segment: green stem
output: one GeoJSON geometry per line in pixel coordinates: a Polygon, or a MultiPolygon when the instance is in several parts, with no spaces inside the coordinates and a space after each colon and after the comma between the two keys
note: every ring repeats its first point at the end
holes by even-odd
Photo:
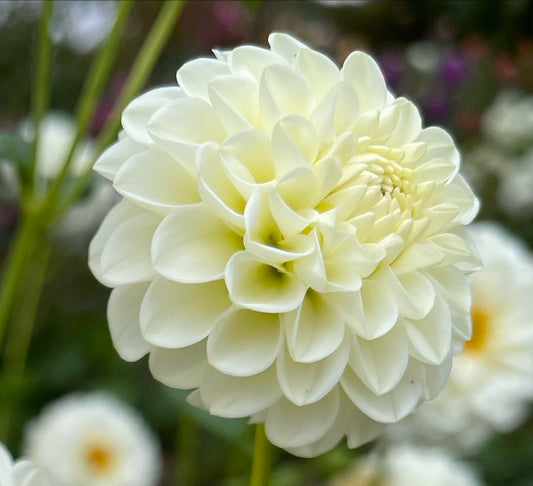
{"type": "Polygon", "coordinates": [[[36,243],[38,230],[38,221],[35,215],[24,214],[21,219],[17,233],[12,243],[3,269],[2,278],[0,282],[0,350],[2,347],[2,343],[5,331],[10,315],[14,299],[18,289],[29,263],[29,259],[34,245],[36,243]]]}
{"type": "Polygon", "coordinates": [[[182,414],[179,419],[177,442],[177,452],[175,473],[176,481],[176,485],[181,485],[194,486],[196,483],[196,425],[193,419],[186,415],[182,414]]]}
{"type": "Polygon", "coordinates": [[[33,100],[32,104],[34,135],[31,158],[31,169],[29,173],[30,178],[26,194],[24,195],[27,199],[33,196],[35,181],[35,176],[38,146],[40,135],[40,122],[49,104],[50,90],[50,75],[52,44],[49,32],[49,26],[53,9],[53,4],[51,0],[47,0],[43,3],[39,26],[37,67],[33,89],[33,100]]]}
{"type": "Polygon", "coordinates": [[[112,69],[115,65],[115,61],[118,51],[120,40],[126,27],[130,12],[133,6],[133,1],[129,0],[120,2],[118,14],[113,28],[105,43],[92,64],[81,94],[76,111],[77,130],[66,160],[63,165],[60,173],[55,179],[53,184],[46,197],[47,205],[51,205],[69,173],[77,146],[86,134],[101,94],[112,69]]]}
{"type": "MultiPolygon", "coordinates": [[[[143,88],[159,55],[180,15],[184,5],[185,1],[169,1],[164,3],[156,20],[131,69],[128,80],[119,98],[115,104],[111,115],[102,130],[98,138],[98,153],[102,152],[116,137],[120,126],[121,113],[134,96],[143,88]]],[[[58,210],[59,215],[83,192],[92,175],[92,167],[89,167],[78,179],[74,186],[62,202],[58,210]]]]}
{"type": "Polygon", "coordinates": [[[51,248],[50,242],[44,233],[39,233],[39,246],[34,248],[33,253],[29,255],[29,263],[24,274],[24,284],[20,285],[16,301],[17,305],[14,310],[12,321],[6,341],[4,357],[2,365],[2,372],[5,379],[10,383],[15,385],[14,392],[3,408],[0,420],[0,436],[6,443],[9,438],[9,432],[12,416],[20,400],[23,389],[23,385],[27,356],[32,337],[42,289],[45,280],[51,248]]]}
{"type": "Polygon", "coordinates": [[[256,430],[254,451],[250,481],[249,486],[268,486],[270,482],[271,452],[271,445],[265,433],[264,424],[256,424],[256,430]]]}

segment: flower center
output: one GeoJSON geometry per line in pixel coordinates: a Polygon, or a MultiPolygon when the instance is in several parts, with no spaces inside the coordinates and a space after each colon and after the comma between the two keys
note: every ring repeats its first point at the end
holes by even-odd
{"type": "Polygon", "coordinates": [[[409,181],[412,171],[399,163],[405,154],[400,150],[394,150],[386,147],[378,146],[370,146],[367,151],[377,156],[372,161],[368,163],[367,169],[363,173],[377,177],[376,178],[383,196],[387,193],[391,194],[400,193],[407,193],[409,189],[409,181]]]}
{"type": "Polygon", "coordinates": [[[477,352],[482,351],[486,343],[489,332],[490,315],[484,310],[477,307],[473,307],[471,315],[472,319],[472,327],[473,327],[471,340],[465,343],[465,351],[472,352],[477,352]]]}
{"type": "Polygon", "coordinates": [[[99,444],[94,444],[89,446],[86,452],[86,460],[91,469],[97,472],[102,474],[108,472],[112,468],[114,464],[114,460],[113,455],[109,449],[99,444]]]}

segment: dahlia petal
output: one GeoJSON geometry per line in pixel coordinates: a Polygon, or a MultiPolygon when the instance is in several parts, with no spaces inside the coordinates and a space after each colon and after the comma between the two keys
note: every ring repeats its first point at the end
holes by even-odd
{"type": "Polygon", "coordinates": [[[313,90],[315,101],[319,102],[330,89],[336,84],[341,81],[341,76],[339,70],[333,61],[323,54],[319,52],[309,49],[301,49],[298,53],[296,60],[296,66],[298,70],[310,84],[313,90]]]}
{"type": "Polygon", "coordinates": [[[269,407],[278,400],[282,393],[277,382],[275,368],[272,367],[256,375],[249,377],[235,377],[223,374],[213,368],[208,367],[203,376],[200,391],[201,398],[211,414],[229,418],[245,417],[259,412],[269,407]]]}
{"type": "Polygon", "coordinates": [[[419,365],[423,378],[423,382],[424,398],[427,400],[431,400],[437,396],[442,390],[446,384],[450,375],[452,368],[452,353],[448,352],[447,356],[443,360],[438,366],[429,365],[421,363],[419,365]]]}
{"type": "Polygon", "coordinates": [[[230,179],[233,173],[237,178],[252,183],[258,184],[274,180],[275,175],[274,168],[274,158],[270,140],[268,136],[262,131],[254,129],[250,129],[235,134],[226,140],[220,149],[220,154],[230,179]]]}
{"type": "Polygon", "coordinates": [[[311,115],[311,119],[322,141],[329,142],[333,141],[336,136],[353,129],[357,121],[360,105],[357,95],[352,86],[346,82],[341,82],[332,87],[315,109],[311,115]]]}
{"type": "Polygon", "coordinates": [[[152,213],[126,206],[121,202],[112,214],[110,212],[108,224],[102,226],[93,241],[90,262],[93,261],[91,268],[104,284],[112,286],[148,281],[152,279],[155,275],[150,256],[150,247],[155,230],[161,221],[161,217],[152,213]],[[98,254],[94,254],[95,246],[100,246],[98,254]],[[95,258],[99,261],[95,265],[95,258]]]}
{"type": "Polygon", "coordinates": [[[238,305],[258,312],[275,313],[289,312],[299,306],[305,294],[305,286],[292,274],[286,272],[257,260],[245,250],[234,254],[227,264],[225,277],[228,290],[232,301],[238,305]]]}
{"type": "Polygon", "coordinates": [[[387,97],[387,92],[384,78],[382,73],[376,62],[369,56],[362,52],[353,52],[345,59],[341,72],[344,80],[348,82],[356,92],[359,101],[360,111],[362,113],[368,110],[373,110],[381,108],[385,104],[387,97]]]}
{"type": "Polygon", "coordinates": [[[268,42],[271,47],[272,51],[276,53],[290,63],[293,63],[301,50],[308,48],[305,44],[287,34],[281,33],[271,33],[268,37],[268,42]]]}
{"type": "Polygon", "coordinates": [[[423,378],[418,365],[410,363],[398,385],[390,391],[379,396],[372,392],[357,376],[348,366],[341,380],[344,391],[353,402],[362,412],[375,421],[383,423],[395,423],[402,419],[412,412],[420,400],[422,393],[423,378]]]}
{"type": "Polygon", "coordinates": [[[437,159],[435,158],[418,166],[413,172],[413,181],[422,181],[430,180],[435,182],[438,184],[443,184],[449,181],[455,176],[457,169],[448,159],[437,159]]]}
{"type": "Polygon", "coordinates": [[[269,192],[269,202],[273,218],[281,233],[286,239],[297,236],[305,236],[300,234],[306,228],[312,224],[317,219],[317,212],[313,210],[308,210],[296,211],[289,206],[281,197],[278,192],[273,190],[269,192]]]}
{"type": "Polygon", "coordinates": [[[208,85],[212,78],[219,75],[229,74],[229,69],[227,63],[218,60],[206,58],[199,58],[185,63],[176,73],[177,82],[187,95],[203,99],[208,101],[208,85]]]}
{"type": "Polygon", "coordinates": [[[245,45],[233,49],[229,58],[229,65],[232,72],[236,74],[248,76],[258,83],[266,67],[273,64],[285,63],[284,59],[276,53],[266,49],[255,46],[245,45]]]}
{"type": "Polygon", "coordinates": [[[426,148],[422,161],[429,161],[435,159],[443,159],[449,161],[458,168],[460,161],[460,156],[456,146],[451,136],[446,131],[439,127],[428,127],[421,131],[416,140],[425,144],[426,148]]]}
{"type": "Polygon", "coordinates": [[[299,167],[308,167],[313,164],[318,153],[318,136],[312,124],[307,120],[299,116],[291,115],[280,120],[274,127],[272,134],[272,144],[275,156],[275,169],[276,177],[279,179],[292,170],[299,167]]]}
{"type": "Polygon", "coordinates": [[[417,107],[411,102],[403,98],[398,98],[394,101],[398,108],[397,115],[397,120],[394,128],[387,138],[387,144],[392,147],[402,146],[415,140],[422,130],[422,121],[417,107]]]}
{"type": "Polygon", "coordinates": [[[271,131],[273,126],[284,116],[289,115],[299,115],[303,117],[307,117],[311,109],[313,96],[309,83],[301,76],[288,66],[280,64],[269,65],[264,71],[259,86],[259,106],[262,119],[263,127],[267,132],[271,131]]]}
{"type": "Polygon", "coordinates": [[[381,395],[390,391],[399,383],[407,367],[409,358],[406,340],[402,332],[394,328],[390,332],[374,340],[366,340],[354,337],[351,341],[350,365],[363,383],[376,395],[381,395]],[[385,355],[388,359],[383,359],[385,355]]]}
{"type": "Polygon", "coordinates": [[[329,356],[337,350],[341,344],[345,333],[345,326],[342,317],[328,301],[329,295],[323,295],[312,290],[308,290],[299,308],[291,312],[281,315],[281,320],[284,326],[287,342],[287,346],[291,356],[296,361],[302,363],[309,363],[321,360],[329,356]]]}
{"type": "Polygon", "coordinates": [[[223,281],[219,281],[197,284],[181,284],[160,278],[156,278],[151,284],[147,291],[140,309],[140,324],[144,339],[156,346],[164,348],[181,348],[195,344],[207,337],[215,325],[216,321],[231,305],[223,281]]]}
{"type": "Polygon", "coordinates": [[[258,374],[270,367],[278,355],[281,343],[281,336],[279,318],[276,314],[263,314],[243,309],[235,309],[220,318],[208,337],[207,349],[209,364],[221,372],[233,376],[249,376],[258,374]]]}
{"type": "Polygon", "coordinates": [[[458,207],[459,213],[455,221],[463,225],[468,224],[472,221],[479,211],[479,201],[475,196],[470,188],[464,179],[459,173],[454,178],[450,183],[443,187],[439,195],[439,199],[451,201],[458,207]]]}
{"type": "Polygon", "coordinates": [[[205,101],[198,98],[191,98],[187,97],[166,105],[155,112],[148,122],[147,129],[152,138],[164,148],[192,173],[196,173],[195,153],[199,145],[208,141],[222,142],[226,136],[225,129],[221,124],[214,108],[205,101]]]}
{"type": "Polygon", "coordinates": [[[155,268],[160,275],[177,282],[190,283],[206,282],[223,278],[226,264],[231,255],[242,249],[242,238],[230,229],[204,205],[194,205],[178,207],[165,218],[154,235],[152,246],[152,256],[155,268]]]}
{"type": "Polygon", "coordinates": [[[359,310],[347,323],[359,336],[365,339],[374,339],[387,333],[395,325],[398,315],[398,306],[390,289],[371,280],[367,278],[364,282],[359,292],[354,294],[353,305],[356,307],[362,306],[364,317],[361,321],[354,316],[359,316],[359,310]]]}
{"type": "Polygon", "coordinates": [[[223,76],[218,76],[209,82],[209,100],[218,113],[222,123],[229,134],[248,129],[259,125],[259,117],[257,87],[254,81],[244,76],[227,75],[223,76]]]}
{"type": "Polygon", "coordinates": [[[265,431],[268,438],[275,446],[286,448],[294,448],[309,445],[317,441],[326,434],[333,424],[338,413],[340,400],[338,388],[334,388],[331,392],[319,401],[309,405],[303,406],[294,405],[284,397],[280,398],[267,412],[265,423],[265,431]]]}
{"type": "Polygon", "coordinates": [[[293,360],[289,354],[288,349],[281,353],[277,362],[277,374],[280,385],[284,393],[285,397],[298,406],[304,406],[317,402],[327,395],[338,382],[342,375],[347,363],[350,349],[348,339],[344,343],[324,359],[310,363],[302,363],[293,360]]]}
{"type": "Polygon", "coordinates": [[[148,287],[147,283],[127,285],[117,287],[112,291],[108,302],[107,315],[112,342],[120,357],[126,361],[137,361],[149,351],[149,344],[144,340],[140,329],[139,312],[142,301],[148,287]]]}
{"type": "Polygon", "coordinates": [[[244,217],[243,215],[246,202],[240,193],[231,182],[225,172],[218,151],[218,146],[213,143],[206,143],[200,147],[197,154],[198,168],[198,190],[203,200],[211,210],[238,232],[243,232],[244,228],[244,217]]]}
{"type": "Polygon", "coordinates": [[[332,449],[340,440],[345,434],[348,427],[348,422],[350,418],[352,405],[342,392],[340,396],[341,399],[337,415],[333,424],[323,437],[322,437],[315,442],[302,447],[288,448],[287,451],[292,454],[300,457],[309,458],[318,456],[332,449]]]}
{"type": "Polygon", "coordinates": [[[113,187],[122,195],[128,199],[150,210],[164,213],[180,205],[197,203],[201,201],[196,188],[196,182],[189,172],[184,169],[178,162],[163,152],[156,150],[147,150],[139,153],[129,158],[116,173],[113,187]]]}
{"type": "Polygon", "coordinates": [[[348,447],[352,449],[357,448],[377,438],[382,433],[385,428],[385,424],[377,422],[368,417],[368,416],[357,409],[352,407],[351,417],[350,417],[346,431],[348,447]]]}
{"type": "Polygon", "coordinates": [[[199,343],[179,349],[168,349],[156,347],[152,347],[150,351],[149,362],[150,371],[155,378],[166,386],[182,389],[189,389],[198,387],[200,385],[203,373],[207,365],[206,352],[206,345],[205,341],[200,341],[199,343]]]}
{"type": "Polygon", "coordinates": [[[412,356],[419,360],[432,365],[438,365],[442,363],[449,351],[451,346],[452,332],[452,323],[450,313],[448,308],[442,300],[438,297],[431,311],[422,319],[418,320],[408,319],[404,319],[402,323],[410,340],[412,356]]]}
{"type": "Polygon", "coordinates": [[[126,136],[115,143],[105,150],[94,164],[93,169],[101,175],[109,180],[113,181],[115,175],[118,170],[129,158],[146,149],[145,146],[136,142],[128,136],[126,136]]]}
{"type": "Polygon", "coordinates": [[[184,95],[181,89],[177,87],[169,87],[155,88],[149,91],[131,101],[125,109],[122,115],[121,121],[124,129],[131,139],[140,144],[151,144],[153,140],[146,128],[148,121],[155,112],[161,108],[179,99],[183,99],[184,95]]]}

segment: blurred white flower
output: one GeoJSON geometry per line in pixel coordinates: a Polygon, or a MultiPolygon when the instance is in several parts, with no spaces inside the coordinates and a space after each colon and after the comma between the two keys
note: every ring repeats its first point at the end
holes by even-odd
{"type": "Polygon", "coordinates": [[[529,150],[525,155],[509,164],[506,164],[505,169],[501,171],[501,179],[498,194],[498,201],[500,206],[507,214],[522,218],[529,218],[533,213],[533,150],[529,150]]]}
{"type": "Polygon", "coordinates": [[[502,147],[508,150],[515,151],[519,151],[525,148],[533,146],[533,96],[527,96],[515,91],[508,90],[500,93],[490,108],[484,112],[482,122],[482,126],[486,135],[502,147]]]}
{"type": "Polygon", "coordinates": [[[28,424],[25,431],[23,448],[26,455],[49,469],[54,477],[54,486],[155,486],[160,474],[161,465],[159,444],[140,415],[131,408],[109,395],[102,393],[69,395],[47,406],[40,415],[28,424]]]}
{"type": "Polygon", "coordinates": [[[14,462],[10,454],[3,444],[0,441],[0,486],[52,486],[51,478],[45,469],[26,459],[22,458],[14,462]]]}
{"type": "Polygon", "coordinates": [[[371,454],[358,460],[354,468],[350,472],[332,481],[331,486],[401,486],[479,486],[483,484],[471,467],[465,463],[455,460],[445,449],[433,448],[422,448],[406,444],[399,446],[391,447],[381,454],[371,454]]]}
{"type": "MultiPolygon", "coordinates": [[[[74,120],[64,113],[50,113],[42,118],[36,161],[36,186],[44,186],[50,184],[53,179],[58,176],[66,159],[76,132],[76,126],[74,120]]],[[[101,221],[103,217],[116,201],[116,196],[113,190],[99,176],[93,179],[92,184],[87,194],[73,205],[58,224],[57,232],[60,237],[88,236],[101,221]]],[[[72,177],[80,176],[94,160],[95,154],[95,148],[93,142],[88,139],[80,143],[74,155],[70,171],[72,177]]],[[[16,171],[9,161],[0,161],[0,174],[9,194],[17,198],[21,193],[21,185],[16,171]]],[[[23,123],[20,130],[21,136],[29,142],[33,140],[34,130],[30,121],[23,123]]]]}
{"type": "Polygon", "coordinates": [[[471,232],[481,255],[484,267],[472,277],[473,301],[472,313],[473,323],[473,335],[461,354],[455,358],[450,378],[444,389],[437,398],[421,407],[415,414],[390,429],[391,434],[402,440],[409,436],[425,441],[437,442],[448,441],[468,452],[475,452],[493,431],[506,432],[517,427],[527,416],[533,395],[533,303],[533,260],[528,250],[521,242],[494,223],[479,223],[471,226],[471,232]]]}
{"type": "Polygon", "coordinates": [[[113,344],[124,359],[135,360],[150,352],[150,368],[157,379],[174,388],[196,388],[189,401],[222,417],[251,417],[252,422],[264,422],[269,441],[298,455],[311,456],[327,451],[346,434],[351,448],[373,439],[385,426],[406,416],[422,401],[436,395],[447,380],[453,352],[470,336],[470,293],[464,273],[478,266],[463,226],[475,216],[479,204],[458,172],[459,154],[450,136],[438,127],[422,128],[418,109],[405,98],[395,98],[387,91],[382,74],[373,59],[362,52],[351,53],[340,71],[329,58],[285,34],[270,35],[271,50],[246,45],[227,52],[215,51],[217,59],[196,59],[182,66],[177,74],[180,87],[157,88],[132,101],[122,116],[124,134],[97,162],[94,168],[112,181],[124,200],[109,213],[90,245],[89,265],[98,280],[114,289],[107,308],[113,344]]]}

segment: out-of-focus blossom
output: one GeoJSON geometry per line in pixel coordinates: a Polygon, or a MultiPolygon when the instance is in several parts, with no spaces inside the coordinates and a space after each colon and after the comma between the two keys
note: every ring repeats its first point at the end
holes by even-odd
{"type": "Polygon", "coordinates": [[[437,71],[441,62],[441,58],[442,54],[437,45],[430,41],[418,41],[418,42],[411,44],[406,51],[406,60],[411,67],[425,74],[432,74],[437,71]]]}
{"type": "Polygon", "coordinates": [[[51,477],[46,470],[33,462],[26,459],[22,458],[14,462],[10,454],[3,444],[0,441],[0,486],[57,486],[52,483],[51,477]]]}
{"type": "Polygon", "coordinates": [[[448,87],[454,88],[464,82],[468,75],[468,66],[464,57],[458,51],[450,51],[445,53],[441,62],[440,70],[440,74],[448,87]]]}
{"type": "Polygon", "coordinates": [[[479,486],[483,484],[475,472],[468,464],[458,461],[443,449],[435,448],[422,448],[406,444],[401,446],[391,447],[382,453],[375,453],[359,459],[352,470],[332,481],[330,486],[468,486],[479,486]]]}
{"type": "Polygon", "coordinates": [[[508,214],[518,218],[529,218],[533,213],[533,148],[523,156],[502,167],[501,178],[498,195],[498,202],[501,208],[508,214]]]}
{"type": "Polygon", "coordinates": [[[176,74],[181,87],[156,88],[130,103],[122,116],[124,135],[96,162],[95,169],[110,179],[124,199],[109,214],[91,243],[89,265],[99,281],[114,288],[109,302],[108,317],[114,344],[123,358],[133,361],[150,352],[150,368],[157,379],[175,388],[196,388],[189,400],[221,417],[252,417],[252,422],[265,422],[267,436],[275,444],[303,457],[321,454],[346,435],[352,448],[374,438],[384,426],[405,417],[421,402],[436,395],[447,380],[453,354],[470,335],[469,290],[465,273],[478,265],[464,227],[476,214],[478,202],[458,172],[459,154],[449,134],[437,127],[422,128],[419,112],[410,101],[390,95],[376,62],[363,52],[352,52],[340,71],[331,60],[284,33],[270,35],[271,50],[246,45],[216,55],[218,59],[198,59],[185,64],[176,74]]]}
{"type": "Polygon", "coordinates": [[[479,223],[471,227],[472,235],[481,255],[484,267],[472,277],[473,302],[472,307],[473,331],[472,338],[459,356],[455,358],[449,381],[439,396],[423,406],[408,419],[390,429],[391,435],[403,440],[410,435],[424,441],[438,442],[447,441],[463,448],[466,452],[474,452],[494,431],[505,432],[512,430],[524,420],[529,410],[529,403],[533,398],[533,329],[533,260],[528,250],[521,242],[494,223],[479,223]]]}
{"type": "Polygon", "coordinates": [[[115,21],[117,7],[115,1],[107,0],[86,0],[82,1],[69,1],[55,2],[53,16],[51,24],[51,37],[57,43],[64,43],[77,53],[83,54],[92,51],[105,40],[115,21]]]}
{"type": "MultiPolygon", "coordinates": [[[[37,150],[35,183],[37,187],[49,185],[60,172],[67,156],[76,132],[75,122],[65,114],[51,113],[45,116],[41,122],[40,135],[37,150]]],[[[68,211],[59,223],[57,228],[58,236],[87,236],[88,231],[92,231],[116,200],[114,192],[100,177],[94,178],[88,194],[68,211]]],[[[78,177],[87,169],[94,159],[95,151],[93,144],[90,140],[85,140],[79,144],[74,156],[70,170],[70,177],[78,177]]],[[[14,167],[7,161],[1,161],[0,166],[0,175],[12,197],[19,197],[21,193],[21,185],[14,167]]],[[[21,126],[21,135],[28,141],[32,141],[34,134],[31,124],[27,122],[21,126]]]]}
{"type": "Polygon", "coordinates": [[[500,93],[490,108],[484,113],[482,124],[485,134],[504,149],[512,151],[518,151],[533,146],[533,96],[527,96],[515,91],[508,90],[500,93]]]}
{"type": "Polygon", "coordinates": [[[70,395],[56,401],[45,408],[38,417],[32,420],[26,427],[23,448],[26,455],[48,468],[53,476],[55,486],[154,486],[160,474],[161,463],[159,445],[154,436],[140,415],[120,401],[109,395],[100,393],[70,395]]]}
{"type": "Polygon", "coordinates": [[[329,7],[357,7],[362,6],[370,2],[367,0],[316,0],[316,2],[324,6],[329,7]]]}

